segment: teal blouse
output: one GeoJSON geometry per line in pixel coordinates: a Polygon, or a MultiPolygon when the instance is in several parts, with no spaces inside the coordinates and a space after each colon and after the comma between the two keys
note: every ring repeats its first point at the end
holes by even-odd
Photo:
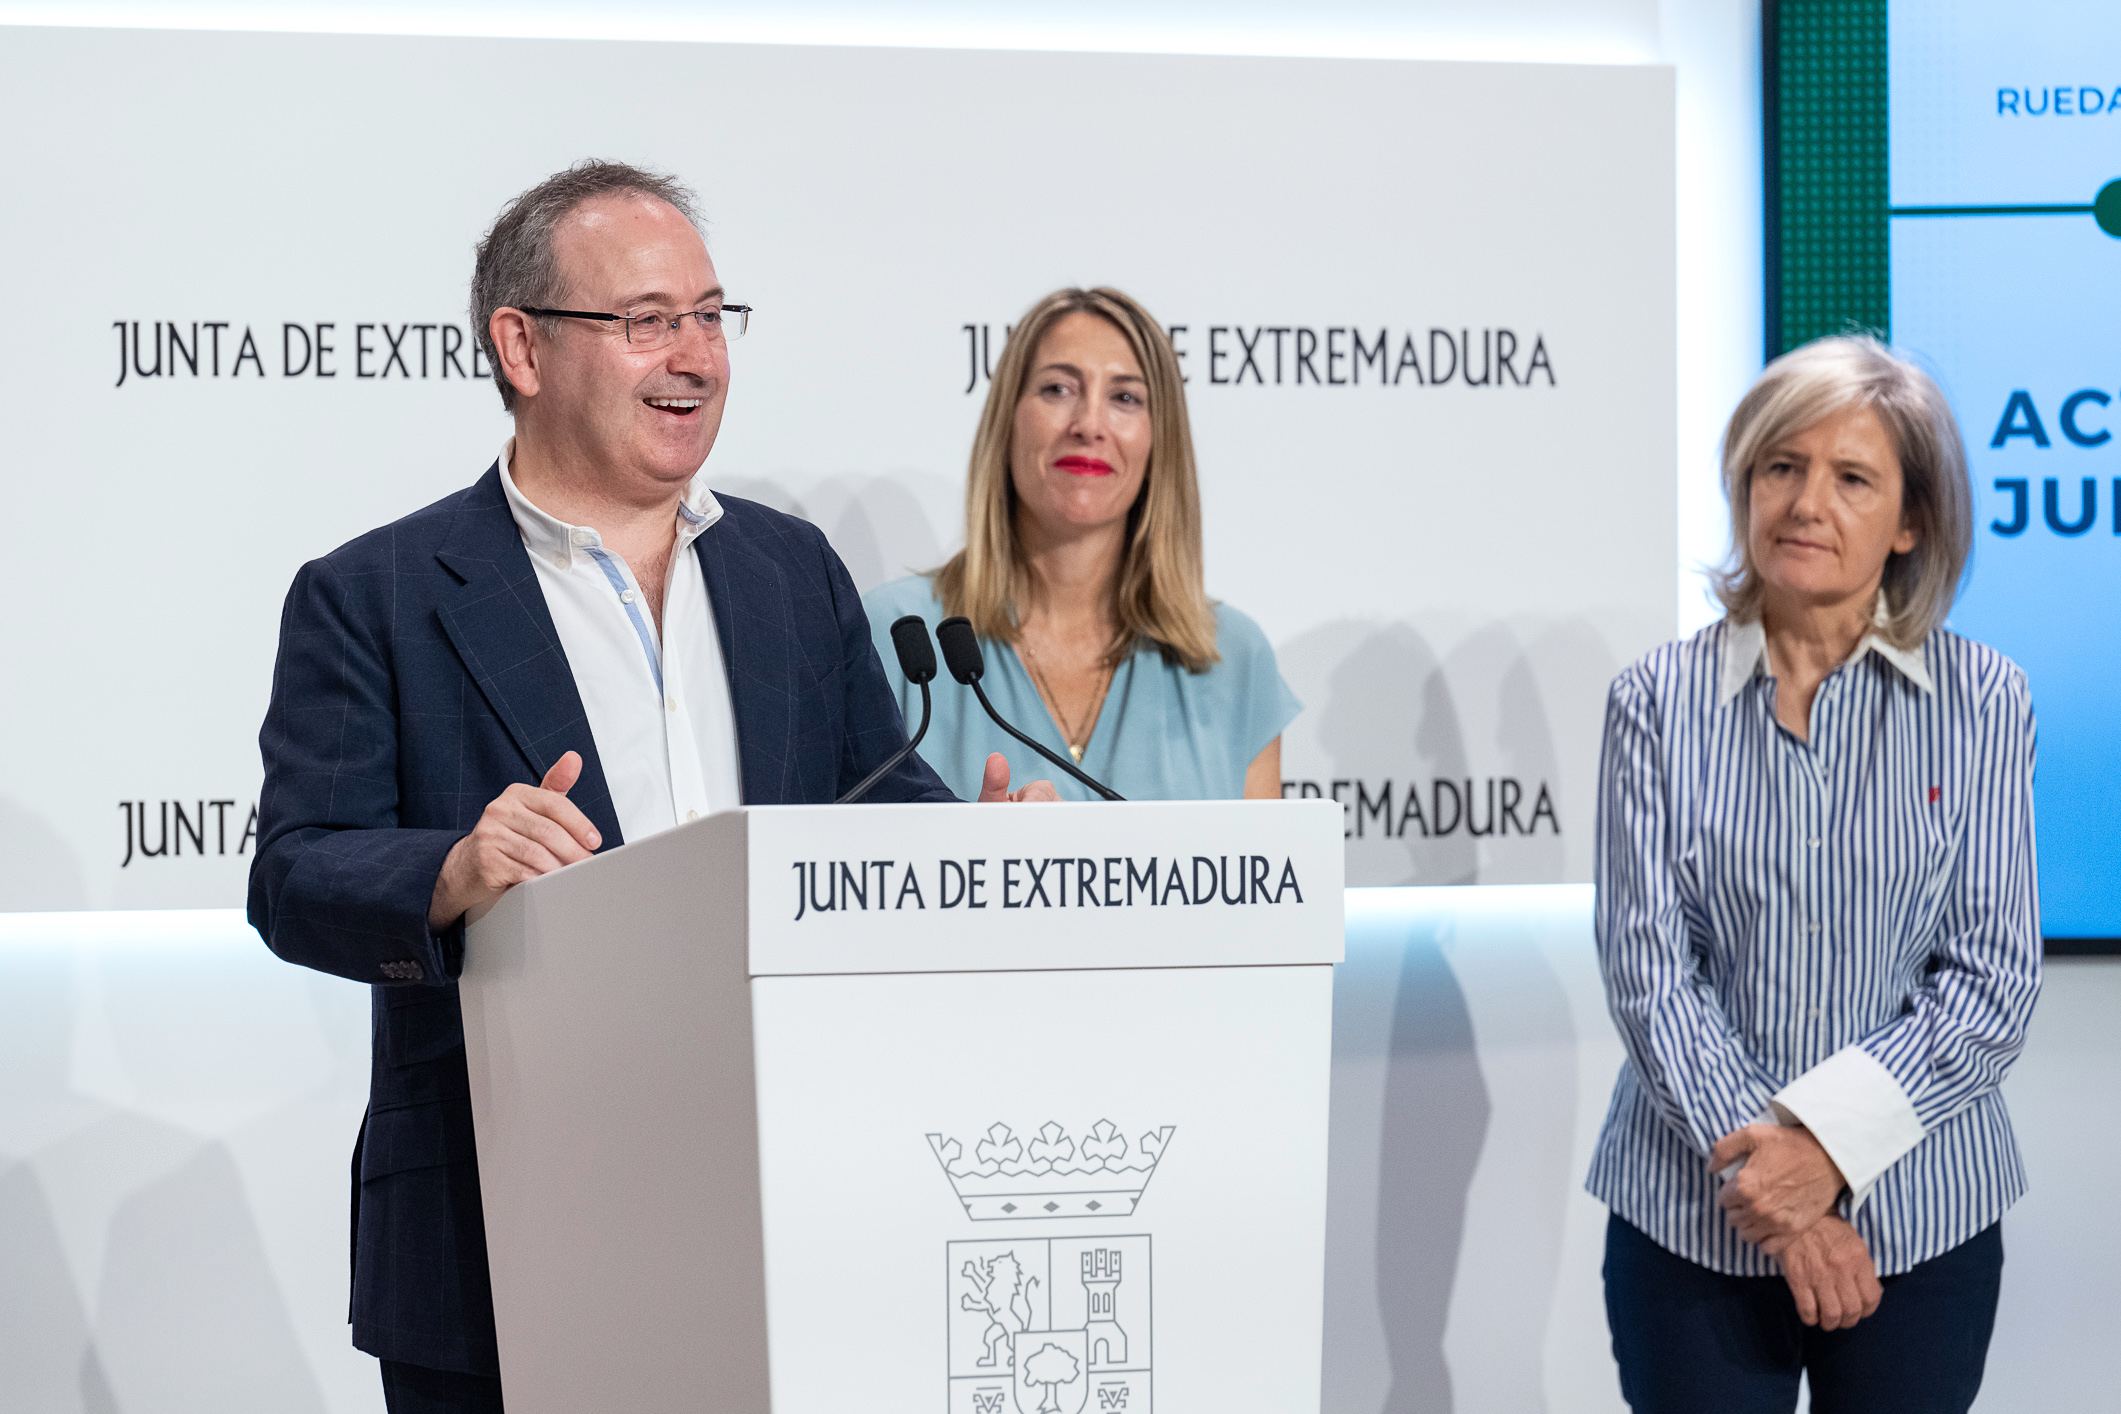
{"type": "MultiPolygon", "coordinates": [[[[1236,609],[1218,603],[1215,608],[1220,662],[1201,675],[1165,663],[1157,646],[1145,644],[1117,669],[1081,763],[1082,769],[1130,800],[1241,799],[1248,765],[1294,720],[1302,705],[1281,677],[1272,648],[1257,624],[1236,609]]],[[[976,800],[987,754],[1001,750],[1010,761],[1012,789],[1036,779],[1051,779],[1064,800],[1091,800],[1093,793],[1000,730],[985,715],[969,688],[958,685],[939,665],[932,720],[918,751],[960,798],[976,800]]],[[[912,576],[880,586],[863,597],[873,637],[911,733],[919,724],[919,692],[900,672],[888,628],[905,614],[918,614],[932,631],[945,615],[928,577],[912,576]]],[[[995,708],[1011,723],[1066,759],[1067,745],[1014,648],[983,639],[984,687],[995,708]]]]}

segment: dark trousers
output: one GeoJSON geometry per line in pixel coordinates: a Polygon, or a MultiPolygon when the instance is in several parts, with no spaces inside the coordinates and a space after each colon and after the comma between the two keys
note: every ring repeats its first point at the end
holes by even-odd
{"type": "Polygon", "coordinates": [[[379,1361],[386,1406],[390,1414],[503,1414],[501,1383],[497,1377],[439,1370],[388,1360],[379,1361]]]}
{"type": "Polygon", "coordinates": [[[1623,1395],[1635,1413],[1787,1414],[1795,1408],[1801,1374],[1808,1375],[1814,1414],[1965,1414],[1978,1392],[1994,1322],[2003,1257],[1999,1225],[1992,1225],[1963,1244],[1902,1274],[1882,1279],[1883,1296],[1876,1312],[1853,1327],[1831,1332],[1803,1325],[1783,1277],[1730,1277],[1676,1256],[1618,1217],[1609,1220],[1604,1269],[1606,1305],[1623,1395]]]}

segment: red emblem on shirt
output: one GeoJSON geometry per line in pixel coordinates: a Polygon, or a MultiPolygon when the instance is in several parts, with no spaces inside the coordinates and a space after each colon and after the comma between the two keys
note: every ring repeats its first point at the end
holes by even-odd
{"type": "Polygon", "coordinates": [[[1941,794],[1941,787],[1932,785],[1928,789],[1928,802],[1933,804],[1939,802],[1941,794]]]}

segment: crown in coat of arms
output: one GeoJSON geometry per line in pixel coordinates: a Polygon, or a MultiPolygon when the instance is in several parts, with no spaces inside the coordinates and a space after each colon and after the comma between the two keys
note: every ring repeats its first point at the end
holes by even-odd
{"type": "Polygon", "coordinates": [[[931,1132],[926,1138],[969,1217],[976,1221],[1061,1217],[1112,1217],[1132,1214],[1176,1130],[1170,1125],[1143,1134],[1132,1145],[1109,1120],[1100,1120],[1079,1142],[1057,1123],[1048,1122],[1027,1142],[1016,1137],[1005,1123],[993,1124],[967,1154],[959,1140],[931,1132]]]}

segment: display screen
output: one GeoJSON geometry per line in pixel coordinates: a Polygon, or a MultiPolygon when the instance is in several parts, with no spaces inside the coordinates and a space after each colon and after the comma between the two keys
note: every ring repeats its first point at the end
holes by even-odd
{"type": "Polygon", "coordinates": [[[1897,0],[1888,7],[1886,51],[1891,335],[1893,343],[1931,368],[1953,402],[1967,445],[1976,508],[1972,570],[1948,626],[2007,654],[2029,674],[2038,722],[2036,817],[2044,933],[2053,938],[2121,938],[2121,562],[2121,93],[2121,6],[2070,0],[1897,0]]]}

